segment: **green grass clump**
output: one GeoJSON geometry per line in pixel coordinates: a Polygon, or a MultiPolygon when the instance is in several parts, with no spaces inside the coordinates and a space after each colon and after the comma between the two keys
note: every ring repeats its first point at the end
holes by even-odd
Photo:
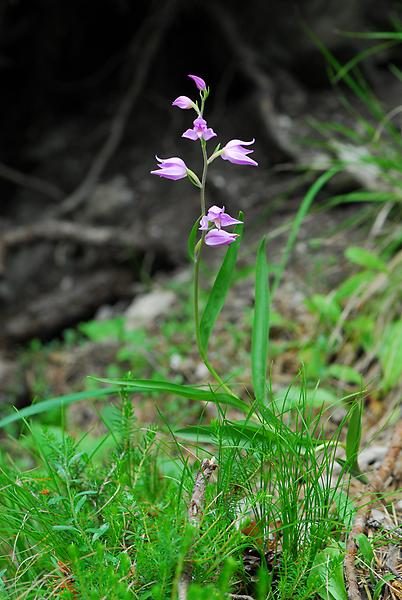
{"type": "Polygon", "coordinates": [[[203,430],[195,427],[179,432],[175,443],[153,429],[143,429],[136,422],[129,399],[123,395],[120,408],[109,417],[104,438],[96,439],[88,435],[76,441],[58,428],[49,429],[26,425],[23,440],[26,469],[19,468],[5,452],[1,455],[0,566],[2,577],[2,598],[86,597],[90,598],[175,598],[179,579],[191,551],[194,583],[188,597],[226,598],[229,591],[259,593],[261,597],[290,599],[295,597],[314,598],[309,572],[318,554],[341,535],[344,528],[335,500],[340,482],[332,477],[339,431],[330,441],[320,440],[322,415],[308,408],[302,396],[298,406],[286,411],[265,409],[251,412],[243,422],[223,418],[203,430]],[[216,478],[207,488],[204,512],[198,532],[187,523],[187,512],[198,464],[190,465],[189,456],[200,453],[196,444],[190,454],[182,452],[182,439],[196,438],[207,433],[211,453],[215,454],[219,467],[216,478]],[[255,558],[251,569],[246,567],[249,555],[255,558]]]}

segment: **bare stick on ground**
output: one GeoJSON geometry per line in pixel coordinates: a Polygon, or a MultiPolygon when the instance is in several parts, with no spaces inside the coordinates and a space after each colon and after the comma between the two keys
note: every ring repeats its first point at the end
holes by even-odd
{"type": "Polygon", "coordinates": [[[387,480],[393,472],[396,462],[402,448],[402,420],[400,420],[395,428],[391,443],[382,465],[378,472],[374,474],[368,486],[369,495],[366,498],[366,502],[357,511],[353,528],[349,536],[344,563],[345,574],[348,586],[348,596],[349,600],[363,600],[360,594],[355,566],[355,561],[358,549],[357,538],[365,529],[367,519],[372,503],[376,501],[378,496],[384,489],[387,480]]]}
{"type": "MultiPolygon", "coordinates": [[[[211,459],[204,459],[201,464],[201,467],[196,476],[192,495],[188,509],[188,522],[197,530],[199,529],[203,513],[205,502],[205,494],[207,485],[213,472],[217,467],[214,457],[211,459]]],[[[178,596],[179,600],[186,600],[188,588],[191,580],[192,569],[191,558],[191,551],[186,558],[186,564],[183,570],[178,586],[178,596]]]]}

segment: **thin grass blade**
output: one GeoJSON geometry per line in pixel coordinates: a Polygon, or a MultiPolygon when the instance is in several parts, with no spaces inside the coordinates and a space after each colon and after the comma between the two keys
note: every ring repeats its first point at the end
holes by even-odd
{"type": "Polygon", "coordinates": [[[249,408],[247,404],[237,397],[227,393],[218,392],[211,389],[206,390],[187,385],[176,384],[165,381],[143,380],[124,380],[114,379],[94,378],[96,381],[124,388],[126,392],[132,391],[137,393],[150,392],[168,393],[183,397],[190,399],[211,402],[218,404],[234,406],[240,410],[248,412],[249,408]]]}
{"type": "Polygon", "coordinates": [[[13,422],[27,418],[56,408],[60,408],[80,401],[103,397],[115,394],[119,392],[119,388],[110,388],[108,389],[89,390],[68,395],[51,398],[44,401],[33,404],[32,405],[17,411],[5,417],[0,420],[0,428],[4,427],[13,422]]]}
{"type": "Polygon", "coordinates": [[[266,391],[267,387],[266,380],[268,348],[270,302],[269,294],[268,267],[266,255],[266,240],[264,237],[260,242],[257,254],[255,281],[255,300],[251,355],[252,367],[252,377],[255,397],[258,402],[264,403],[266,396],[266,391]]]}

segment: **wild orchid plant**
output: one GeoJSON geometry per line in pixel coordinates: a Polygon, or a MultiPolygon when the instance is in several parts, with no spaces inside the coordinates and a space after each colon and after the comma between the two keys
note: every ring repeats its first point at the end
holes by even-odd
{"type": "MultiPolygon", "coordinates": [[[[114,385],[114,391],[109,388],[86,391],[43,401],[7,416],[0,421],[2,427],[22,418],[38,414],[54,406],[69,404],[88,397],[99,398],[122,389],[126,392],[147,393],[166,393],[190,399],[216,403],[222,406],[235,406],[242,414],[250,415],[257,406],[266,412],[267,382],[266,378],[268,349],[269,317],[270,302],[268,280],[268,268],[264,238],[260,243],[256,261],[255,300],[251,347],[251,371],[255,403],[252,407],[234,393],[213,367],[208,358],[208,343],[217,318],[223,307],[234,273],[243,225],[243,216],[240,211],[237,219],[224,212],[226,207],[210,206],[207,211],[205,195],[208,167],[218,157],[238,165],[259,166],[249,155],[254,151],[249,148],[255,141],[230,140],[223,148],[219,143],[208,157],[207,142],[216,136],[215,131],[207,125],[204,115],[205,104],[210,92],[204,80],[197,75],[189,75],[199,90],[200,99],[196,102],[186,96],[180,96],[173,101],[173,106],[186,110],[194,110],[197,115],[192,126],[183,133],[184,138],[194,141],[199,140],[203,161],[201,178],[178,157],[158,159],[158,169],[150,172],[166,179],[177,180],[187,178],[200,190],[200,213],[189,235],[188,248],[194,267],[194,310],[196,339],[200,356],[217,384],[202,388],[187,384],[183,385],[162,380],[134,379],[130,376],[120,379],[94,378],[98,381],[114,385]],[[199,299],[199,276],[201,255],[204,244],[212,247],[227,246],[226,253],[222,261],[204,308],[200,312],[199,299]],[[232,232],[226,231],[230,227],[234,227],[232,232]],[[201,234],[197,241],[197,231],[201,234]]],[[[288,256],[292,243],[291,239],[287,249],[288,256]]],[[[283,272],[286,261],[280,266],[283,272]]],[[[292,240],[297,232],[292,230],[292,240]]],[[[316,184],[314,194],[320,188],[316,184]]]]}
{"type": "Polygon", "coordinates": [[[225,207],[212,206],[207,209],[205,196],[208,168],[211,163],[219,157],[232,163],[240,165],[259,166],[249,155],[254,151],[244,146],[250,146],[256,140],[246,141],[235,139],[231,140],[223,148],[219,143],[208,157],[207,142],[218,135],[209,127],[204,117],[205,104],[210,92],[209,88],[201,77],[194,75],[189,75],[199,90],[200,100],[194,101],[186,96],[179,96],[173,101],[172,105],[184,110],[194,110],[197,116],[193,123],[193,127],[186,130],[181,137],[195,141],[199,141],[203,160],[203,166],[201,178],[188,167],[182,159],[178,157],[162,159],[156,157],[158,161],[158,169],[150,172],[160,177],[173,180],[188,178],[192,184],[200,190],[200,207],[201,213],[190,235],[190,243],[195,245],[190,250],[194,264],[194,312],[197,343],[200,355],[210,372],[217,381],[226,391],[230,391],[210,363],[206,354],[206,344],[208,335],[203,334],[206,324],[199,321],[199,271],[202,247],[204,243],[208,246],[215,247],[232,245],[239,237],[239,233],[225,231],[228,227],[242,225],[242,221],[231,216],[225,212],[225,207]],[[202,233],[200,239],[196,242],[196,228],[202,233]]]}

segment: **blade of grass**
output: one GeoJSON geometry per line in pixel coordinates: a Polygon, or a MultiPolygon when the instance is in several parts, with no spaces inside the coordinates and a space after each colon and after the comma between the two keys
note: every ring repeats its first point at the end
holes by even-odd
{"type": "Polygon", "coordinates": [[[266,255],[266,239],[262,238],[257,253],[255,283],[255,300],[251,355],[252,369],[252,377],[255,397],[258,402],[264,403],[266,398],[266,381],[268,346],[269,328],[269,315],[270,307],[268,273],[268,267],[266,255]]]}
{"type": "Polygon", "coordinates": [[[140,392],[159,392],[172,394],[190,399],[217,403],[215,404],[231,405],[243,411],[248,412],[249,408],[247,404],[235,396],[226,393],[200,389],[192,386],[176,384],[165,381],[143,380],[125,380],[101,378],[93,378],[99,382],[108,384],[125,388],[126,391],[140,392]]]}
{"type": "Polygon", "coordinates": [[[63,407],[71,404],[75,402],[112,395],[118,393],[119,389],[117,388],[90,390],[63,396],[51,398],[31,405],[5,417],[0,420],[0,428],[4,427],[13,422],[23,419],[57,408],[63,407]]]}
{"type": "Polygon", "coordinates": [[[294,219],[279,268],[276,274],[272,288],[272,297],[274,296],[277,289],[280,284],[283,274],[295,244],[297,236],[304,219],[308,212],[316,196],[323,186],[335,175],[341,170],[341,166],[335,166],[321,175],[312,185],[305,196],[294,219]]]}

